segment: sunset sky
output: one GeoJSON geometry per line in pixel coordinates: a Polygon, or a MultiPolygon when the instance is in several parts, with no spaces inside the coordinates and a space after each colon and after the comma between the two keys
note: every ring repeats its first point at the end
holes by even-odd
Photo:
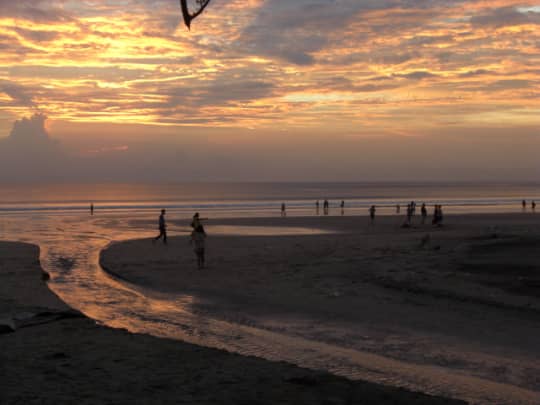
{"type": "MultiPolygon", "coordinates": [[[[117,172],[106,180],[129,180],[134,172],[145,172],[149,181],[164,172],[176,180],[280,180],[483,179],[538,180],[540,173],[540,7],[539,1],[353,0],[213,0],[203,15],[194,21],[190,32],[182,24],[178,0],[0,0],[0,139],[0,169],[5,172],[28,154],[48,170],[51,161],[59,166],[49,174],[56,179],[69,168],[72,175],[86,178],[117,172]],[[14,121],[35,116],[14,126],[14,121]]],[[[26,167],[21,176],[32,177],[33,167],[26,167]]]]}

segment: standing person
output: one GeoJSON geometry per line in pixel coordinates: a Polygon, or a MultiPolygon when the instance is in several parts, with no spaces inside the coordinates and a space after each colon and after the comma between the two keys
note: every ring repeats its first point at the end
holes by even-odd
{"type": "Polygon", "coordinates": [[[163,243],[167,245],[167,235],[166,231],[165,214],[166,213],[165,209],[162,209],[160,214],[158,224],[160,234],[152,240],[154,243],[161,238],[163,238],[163,243]]]}
{"type": "Polygon", "coordinates": [[[319,212],[320,206],[319,200],[317,200],[316,203],[316,215],[319,216],[319,212]]]}
{"type": "Polygon", "coordinates": [[[328,215],[329,213],[329,204],[328,200],[324,200],[323,207],[324,215],[328,215]]]}
{"type": "Polygon", "coordinates": [[[400,204],[397,204],[396,207],[396,214],[399,214],[400,212],[400,204]]]}
{"type": "Polygon", "coordinates": [[[197,229],[200,226],[202,226],[201,220],[206,220],[209,218],[201,218],[198,212],[196,212],[193,217],[192,219],[191,226],[193,229],[197,229]]]}
{"type": "Polygon", "coordinates": [[[432,224],[440,227],[442,224],[443,218],[442,205],[435,205],[434,214],[432,224]]]}
{"type": "Polygon", "coordinates": [[[533,212],[535,212],[536,204],[534,200],[531,202],[531,208],[533,212]]]}
{"type": "Polygon", "coordinates": [[[425,222],[427,215],[427,210],[426,205],[424,202],[421,207],[422,224],[425,224],[425,222]]]}
{"type": "Polygon", "coordinates": [[[281,216],[284,217],[286,216],[286,207],[285,203],[282,203],[281,206],[281,216]]]}
{"type": "Polygon", "coordinates": [[[526,200],[522,200],[522,209],[525,210],[526,210],[526,200]]]}
{"type": "Polygon", "coordinates": [[[198,227],[193,230],[191,234],[191,238],[190,243],[193,244],[195,253],[197,258],[197,265],[199,270],[203,269],[205,265],[205,244],[206,234],[202,225],[198,225],[198,227]]]}
{"type": "Polygon", "coordinates": [[[343,199],[340,204],[341,212],[342,217],[344,214],[345,203],[343,199]]]}
{"type": "Polygon", "coordinates": [[[407,205],[406,213],[407,221],[406,223],[409,225],[411,224],[411,221],[413,213],[412,205],[410,204],[407,205]]]}
{"type": "Polygon", "coordinates": [[[94,205],[92,202],[90,205],[90,212],[93,217],[94,211],[94,205]]]}
{"type": "Polygon", "coordinates": [[[375,205],[372,205],[369,209],[371,223],[372,225],[374,224],[376,209],[375,205]]]}

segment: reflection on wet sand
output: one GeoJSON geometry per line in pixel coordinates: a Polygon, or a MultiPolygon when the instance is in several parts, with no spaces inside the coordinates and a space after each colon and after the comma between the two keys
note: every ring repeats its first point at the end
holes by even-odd
{"type": "MultiPolygon", "coordinates": [[[[336,321],[328,324],[321,324],[319,320],[298,316],[275,318],[267,314],[259,319],[247,313],[223,313],[219,307],[223,303],[218,297],[153,290],[104,273],[99,264],[100,251],[114,241],[148,238],[155,232],[144,223],[151,223],[152,218],[144,219],[137,228],[131,216],[90,219],[74,215],[41,217],[21,225],[18,219],[9,220],[4,225],[6,238],[18,238],[40,244],[42,265],[52,276],[51,288],[70,305],[100,322],[111,326],[233,351],[242,354],[287,361],[310,368],[322,368],[344,376],[407,387],[415,390],[473,400],[478,403],[535,403],[538,388],[522,382],[515,384],[505,379],[489,378],[475,371],[454,370],[454,366],[430,362],[429,357],[443,354],[429,351],[441,349],[429,341],[437,342],[435,335],[422,338],[412,330],[395,330],[394,346],[416,345],[427,353],[425,361],[412,361],[398,355],[389,345],[386,355],[369,347],[380,342],[379,330],[361,322],[357,324],[336,321]]],[[[279,234],[290,238],[300,234],[307,238],[321,236],[332,238],[333,223],[323,227],[323,232],[299,225],[301,220],[291,219],[289,229],[241,225],[225,223],[207,228],[213,236],[240,233],[264,238],[279,234]]],[[[445,358],[454,357],[457,363],[467,357],[469,363],[501,363],[514,370],[522,358],[498,357],[473,346],[464,347],[457,341],[448,346],[445,358]]],[[[373,313],[385,308],[381,303],[397,299],[385,290],[380,290],[380,301],[372,305],[379,306],[373,313]]],[[[183,224],[172,228],[172,235],[186,235],[183,224]]],[[[407,309],[415,308],[418,303],[408,304],[407,309]]],[[[332,265],[338,270],[342,264],[336,262],[332,265]]],[[[359,225],[347,223],[351,228],[359,225]]]]}

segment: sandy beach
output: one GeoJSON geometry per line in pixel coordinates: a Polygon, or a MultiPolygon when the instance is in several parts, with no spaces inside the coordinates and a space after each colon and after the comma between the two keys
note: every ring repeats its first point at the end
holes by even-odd
{"type": "Polygon", "coordinates": [[[0,242],[0,249],[0,382],[0,404],[65,404],[77,402],[83,404],[172,403],[244,404],[251,403],[274,404],[278,403],[343,404],[379,403],[384,404],[448,404],[456,402],[383,386],[340,378],[326,373],[302,369],[289,364],[272,362],[192,345],[176,341],[133,334],[126,331],[104,327],[70,309],[47,288],[38,259],[38,248],[31,245],[0,242]]]}
{"type": "Polygon", "coordinates": [[[207,269],[197,271],[195,256],[189,243],[187,221],[171,221],[171,228],[182,235],[171,238],[169,245],[153,244],[147,239],[115,244],[102,253],[102,266],[120,279],[156,292],[189,294],[199,298],[193,305],[193,312],[241,324],[338,345],[425,367],[442,367],[457,374],[479,378],[472,399],[489,401],[492,390],[501,390],[500,403],[534,403],[540,398],[539,363],[540,348],[537,342],[540,330],[540,217],[530,213],[448,216],[442,228],[421,224],[418,217],[411,229],[401,229],[402,217],[392,216],[378,218],[372,227],[365,217],[320,217],[225,219],[207,222],[207,269]],[[309,235],[256,235],[261,228],[273,227],[278,234],[280,227],[319,229],[322,233],[309,235]],[[253,236],[212,235],[230,227],[251,227],[253,236]]]}

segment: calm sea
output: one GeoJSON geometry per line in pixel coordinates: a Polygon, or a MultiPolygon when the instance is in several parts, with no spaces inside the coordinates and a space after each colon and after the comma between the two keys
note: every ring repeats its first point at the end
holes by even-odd
{"type": "Polygon", "coordinates": [[[347,214],[365,215],[368,206],[377,205],[379,214],[394,213],[396,204],[403,206],[413,200],[420,204],[424,202],[430,206],[441,203],[445,208],[446,213],[517,212],[522,211],[521,200],[526,199],[528,211],[532,200],[540,201],[540,183],[509,184],[499,183],[329,183],[306,182],[302,183],[189,183],[167,184],[96,184],[0,185],[0,214],[31,212],[68,212],[88,210],[92,201],[97,211],[113,211],[154,210],[164,208],[189,215],[195,210],[216,216],[273,215],[278,211],[282,202],[286,203],[288,212],[295,215],[312,215],[315,211],[315,201],[319,200],[322,208],[323,200],[329,199],[331,210],[337,210],[340,203],[344,199],[347,214]]]}

